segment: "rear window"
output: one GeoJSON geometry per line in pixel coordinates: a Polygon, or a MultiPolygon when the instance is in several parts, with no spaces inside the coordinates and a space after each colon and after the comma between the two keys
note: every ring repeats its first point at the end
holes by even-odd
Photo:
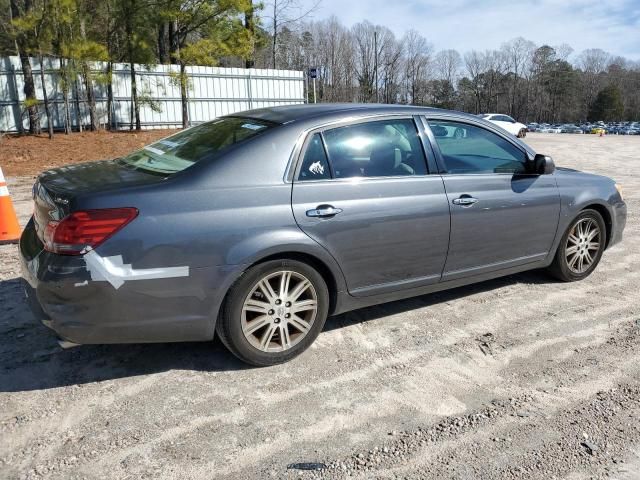
{"type": "Polygon", "coordinates": [[[176,173],[188,168],[197,162],[210,159],[220,152],[229,147],[256,136],[275,126],[276,124],[252,119],[231,117],[227,117],[202,124],[185,130],[149,145],[121,159],[122,162],[134,168],[154,173],[168,175],[176,173]]]}

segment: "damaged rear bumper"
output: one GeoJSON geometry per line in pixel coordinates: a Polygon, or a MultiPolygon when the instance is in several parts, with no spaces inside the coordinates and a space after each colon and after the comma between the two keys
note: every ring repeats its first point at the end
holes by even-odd
{"type": "Polygon", "coordinates": [[[59,255],[45,251],[30,220],[23,233],[20,243],[22,273],[28,302],[35,316],[53,330],[65,341],[75,344],[131,343],[189,341],[204,341],[213,339],[217,312],[223,297],[221,286],[226,285],[230,272],[225,267],[211,267],[192,269],[177,267],[154,269],[136,269],[119,257],[102,257],[94,251],[82,256],[59,255]]]}

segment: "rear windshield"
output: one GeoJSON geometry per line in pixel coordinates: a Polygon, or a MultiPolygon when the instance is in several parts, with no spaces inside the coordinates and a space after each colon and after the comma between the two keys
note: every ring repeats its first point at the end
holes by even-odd
{"type": "Polygon", "coordinates": [[[251,119],[232,117],[226,117],[202,124],[185,130],[149,145],[121,159],[121,161],[131,167],[153,173],[168,175],[182,171],[198,162],[212,158],[218,153],[226,148],[256,136],[276,125],[272,123],[251,119]]]}

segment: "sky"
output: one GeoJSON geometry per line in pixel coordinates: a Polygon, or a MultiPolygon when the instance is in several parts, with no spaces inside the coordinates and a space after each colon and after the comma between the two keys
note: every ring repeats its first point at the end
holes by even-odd
{"type": "MultiPolygon", "coordinates": [[[[320,6],[312,15],[313,21],[336,15],[343,25],[350,26],[366,19],[372,23],[387,26],[399,37],[408,29],[415,29],[430,41],[437,50],[453,48],[463,53],[471,49],[482,50],[499,48],[503,42],[521,36],[540,45],[544,43],[554,46],[565,43],[573,47],[575,55],[588,48],[600,48],[614,55],[620,55],[636,61],[640,61],[640,0],[416,0],[321,0],[320,6]]],[[[318,0],[301,0],[304,5],[312,5],[318,0]]]]}

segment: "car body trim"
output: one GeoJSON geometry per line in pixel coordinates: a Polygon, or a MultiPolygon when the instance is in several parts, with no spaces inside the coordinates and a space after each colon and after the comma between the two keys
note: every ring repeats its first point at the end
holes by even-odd
{"type": "Polygon", "coordinates": [[[396,282],[386,283],[363,287],[358,288],[351,291],[350,294],[356,297],[376,295],[378,294],[385,293],[401,289],[422,287],[428,285],[439,282],[442,275],[438,274],[436,275],[432,275],[404,280],[396,282]]]}
{"type": "Polygon", "coordinates": [[[452,277],[461,275],[468,276],[466,275],[473,276],[476,272],[507,268],[515,264],[528,263],[543,260],[548,254],[548,252],[543,252],[499,262],[462,269],[449,271],[445,271],[443,274],[443,279],[446,277],[452,277]]]}

